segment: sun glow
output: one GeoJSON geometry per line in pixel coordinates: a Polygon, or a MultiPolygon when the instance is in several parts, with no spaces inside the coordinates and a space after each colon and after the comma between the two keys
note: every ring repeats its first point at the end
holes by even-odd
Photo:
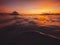
{"type": "Polygon", "coordinates": [[[39,14],[48,13],[50,11],[46,10],[38,10],[34,9],[36,10],[31,10],[27,12],[26,11],[23,13],[28,14],[39,14]]]}
{"type": "Polygon", "coordinates": [[[41,10],[41,12],[47,12],[47,10],[41,10]]]}

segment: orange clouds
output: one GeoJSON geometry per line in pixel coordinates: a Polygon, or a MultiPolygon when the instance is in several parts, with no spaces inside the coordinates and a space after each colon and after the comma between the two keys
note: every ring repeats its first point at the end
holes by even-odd
{"type": "MultiPolygon", "coordinates": [[[[40,14],[42,12],[47,12],[52,11],[50,12],[55,12],[55,13],[60,11],[60,9],[59,11],[60,7],[58,10],[57,5],[60,5],[59,0],[54,0],[56,1],[52,0],[28,0],[26,1],[22,0],[24,1],[21,0],[19,1],[17,1],[19,3],[16,3],[16,2],[15,0],[14,4],[9,3],[9,4],[4,7],[6,9],[2,9],[3,11],[2,12],[5,10],[5,12],[11,12],[16,11],[22,14],[40,14]],[[56,11],[57,12],[54,11],[55,9],[56,11]],[[44,10],[46,11],[41,11],[44,10]]],[[[1,10],[1,7],[0,9],[1,10]]],[[[0,12],[1,12],[2,11],[0,11],[0,12]]]]}

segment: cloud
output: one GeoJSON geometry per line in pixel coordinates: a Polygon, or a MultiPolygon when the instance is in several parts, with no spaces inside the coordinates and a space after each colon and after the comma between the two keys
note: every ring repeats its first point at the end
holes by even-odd
{"type": "Polygon", "coordinates": [[[54,0],[52,1],[59,2],[60,2],[60,0],[54,0]]]}

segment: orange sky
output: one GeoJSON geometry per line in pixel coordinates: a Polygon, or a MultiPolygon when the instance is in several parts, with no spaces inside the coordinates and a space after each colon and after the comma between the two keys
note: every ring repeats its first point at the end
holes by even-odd
{"type": "Polygon", "coordinates": [[[13,12],[13,11],[16,11],[22,14],[40,14],[40,13],[49,13],[50,12],[50,13],[60,13],[60,1],[59,0],[45,0],[45,1],[44,0],[27,0],[27,1],[25,1],[24,0],[22,1],[20,0],[20,3],[19,0],[17,0],[17,3],[16,0],[13,3],[13,4],[9,3],[5,5],[0,6],[0,10],[2,10],[0,12],[13,12]],[[2,7],[3,7],[3,8],[2,7]],[[2,9],[1,8],[2,8],[2,9]]]}

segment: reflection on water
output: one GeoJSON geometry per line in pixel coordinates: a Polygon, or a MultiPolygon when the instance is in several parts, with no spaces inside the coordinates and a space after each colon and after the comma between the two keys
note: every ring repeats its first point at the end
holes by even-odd
{"type": "Polygon", "coordinates": [[[40,25],[44,26],[48,26],[51,25],[60,26],[60,15],[25,15],[21,16],[23,17],[36,22],[38,26],[39,25],[42,26],[40,25]]]}
{"type": "MultiPolygon", "coordinates": [[[[19,22],[19,24],[22,24],[22,25],[30,25],[31,23],[30,22],[34,22],[35,23],[35,25],[38,25],[38,26],[60,26],[60,15],[18,15],[18,16],[16,16],[17,17],[16,19],[14,18],[15,16],[12,15],[4,15],[4,16],[0,16],[1,18],[0,18],[0,22],[3,22],[2,24],[0,23],[0,25],[3,25],[4,26],[3,23],[6,25],[8,24],[8,21],[7,20],[10,20],[9,22],[11,22],[11,20],[14,21],[14,23],[16,23],[16,21],[19,22]],[[5,21],[5,22],[4,22],[5,21]]],[[[9,23],[10,24],[10,23],[9,23]]]]}

